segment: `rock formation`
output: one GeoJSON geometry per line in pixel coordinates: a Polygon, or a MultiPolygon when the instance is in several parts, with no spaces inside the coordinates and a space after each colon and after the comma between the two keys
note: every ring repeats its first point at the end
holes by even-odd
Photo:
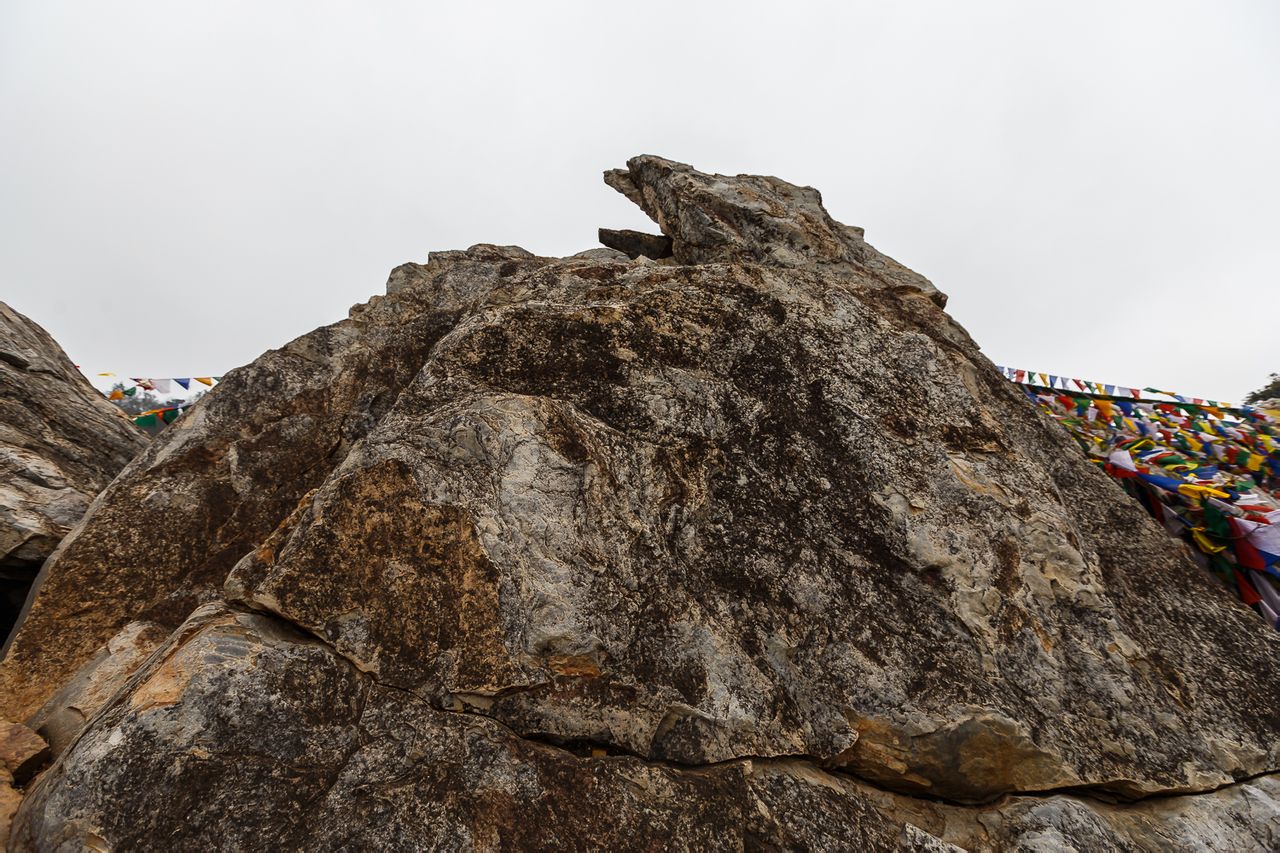
{"type": "Polygon", "coordinates": [[[1006,382],[943,310],[944,295],[826,214],[817,192],[766,177],[709,175],[657,157],[637,157],[605,180],[647,211],[672,245],[669,260],[605,249],[559,260],[488,244],[396,268],[384,296],[234,372],[128,467],[54,556],[0,671],[1,715],[41,730],[58,756],[30,788],[13,825],[16,848],[164,849],[208,844],[241,849],[532,848],[1133,849],[1274,847],[1280,832],[1278,637],[1216,584],[1006,382]]]}
{"type": "Polygon", "coordinates": [[[85,380],[54,340],[37,324],[0,302],[0,641],[7,637],[40,566],[85,512],[93,498],[147,442],[146,437],[85,380]]]}

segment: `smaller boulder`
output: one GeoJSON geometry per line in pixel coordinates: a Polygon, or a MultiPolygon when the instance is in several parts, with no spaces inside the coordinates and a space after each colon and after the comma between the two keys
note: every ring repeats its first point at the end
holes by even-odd
{"type": "Polygon", "coordinates": [[[600,242],[607,247],[624,253],[633,260],[641,256],[656,260],[672,257],[673,253],[672,238],[661,235],[653,235],[631,230],[619,230],[600,228],[598,233],[600,242]]]}
{"type": "Polygon", "coordinates": [[[7,771],[15,784],[22,785],[31,779],[50,759],[50,751],[48,745],[36,732],[21,724],[4,721],[0,721],[0,763],[7,771]]]}

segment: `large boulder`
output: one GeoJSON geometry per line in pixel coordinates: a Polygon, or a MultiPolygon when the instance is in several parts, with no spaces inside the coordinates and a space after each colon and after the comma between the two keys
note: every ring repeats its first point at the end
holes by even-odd
{"type": "Polygon", "coordinates": [[[37,781],[14,824],[17,846],[320,848],[558,846],[917,848],[1256,846],[1280,834],[1278,637],[1204,573],[998,373],[942,308],[942,294],[827,215],[816,191],[766,177],[709,175],[656,157],[638,157],[607,180],[645,208],[672,243],[673,259],[539,258],[515,247],[479,246],[396,268],[385,296],[233,373],[118,477],[53,560],[0,671],[0,716],[34,724],[57,716],[56,762],[37,781]],[[74,694],[81,718],[58,713],[74,694]]]}
{"type": "Polygon", "coordinates": [[[46,330],[0,301],[0,643],[8,636],[33,580],[41,565],[85,512],[92,500],[147,442],[147,437],[90,385],[46,330]]]}

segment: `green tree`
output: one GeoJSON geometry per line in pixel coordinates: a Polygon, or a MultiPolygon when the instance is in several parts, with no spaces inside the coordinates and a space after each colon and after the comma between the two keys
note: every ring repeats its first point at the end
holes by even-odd
{"type": "Polygon", "coordinates": [[[1253,404],[1266,400],[1280,397],[1280,374],[1276,373],[1271,373],[1268,384],[1246,396],[1243,401],[1248,404],[1253,404]]]}

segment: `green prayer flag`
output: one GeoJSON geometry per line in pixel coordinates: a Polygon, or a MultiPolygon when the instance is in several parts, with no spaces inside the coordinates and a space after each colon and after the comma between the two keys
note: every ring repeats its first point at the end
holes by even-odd
{"type": "Polygon", "coordinates": [[[155,414],[147,414],[134,418],[133,420],[136,425],[143,427],[149,427],[157,425],[157,419],[155,414]]]}
{"type": "Polygon", "coordinates": [[[1216,536],[1228,540],[1231,536],[1231,530],[1229,522],[1225,514],[1209,503],[1204,502],[1202,509],[1206,530],[1216,536]]]}

